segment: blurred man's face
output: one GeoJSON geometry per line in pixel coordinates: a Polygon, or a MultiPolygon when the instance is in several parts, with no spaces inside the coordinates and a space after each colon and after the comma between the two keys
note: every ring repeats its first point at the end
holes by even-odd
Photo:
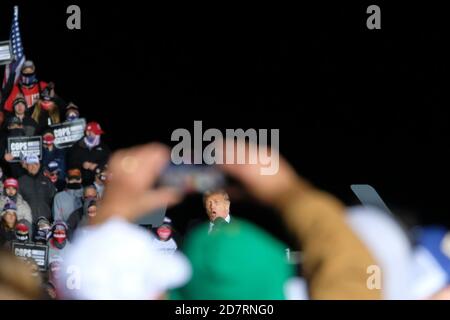
{"type": "Polygon", "coordinates": [[[220,194],[211,194],[206,200],[205,205],[207,213],[208,216],[210,221],[212,222],[218,217],[224,218],[224,219],[228,216],[229,212],[230,202],[226,200],[224,196],[220,194]]]}
{"type": "Polygon", "coordinates": [[[15,105],[15,110],[16,114],[21,115],[23,115],[25,113],[26,107],[23,103],[17,103],[19,104],[15,105]]]}
{"type": "Polygon", "coordinates": [[[12,211],[7,211],[4,216],[3,218],[5,222],[9,228],[13,228],[16,222],[17,216],[16,218],[16,213],[12,211]]]}
{"type": "Polygon", "coordinates": [[[26,170],[27,170],[29,174],[34,175],[35,175],[39,172],[40,166],[40,164],[27,164],[26,166],[26,170]]]}
{"type": "Polygon", "coordinates": [[[12,197],[14,197],[17,193],[17,189],[13,187],[7,187],[5,190],[7,196],[12,197]]]}

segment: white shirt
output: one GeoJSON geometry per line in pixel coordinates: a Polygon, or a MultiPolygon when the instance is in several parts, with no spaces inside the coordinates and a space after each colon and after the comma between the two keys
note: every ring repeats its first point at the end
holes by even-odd
{"type": "Polygon", "coordinates": [[[135,300],[148,299],[154,299],[169,289],[179,287],[188,281],[191,275],[191,268],[189,262],[185,256],[178,252],[169,255],[161,253],[154,246],[152,237],[144,229],[119,218],[115,217],[100,225],[88,226],[83,228],[85,232],[78,234],[68,251],[62,267],[58,283],[58,287],[65,299],[131,299],[135,300]]]}

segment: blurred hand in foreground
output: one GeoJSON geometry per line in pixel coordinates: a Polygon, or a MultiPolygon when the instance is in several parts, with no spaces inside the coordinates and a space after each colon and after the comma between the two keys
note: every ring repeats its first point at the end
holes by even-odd
{"type": "Polygon", "coordinates": [[[114,216],[123,218],[129,221],[134,221],[143,215],[151,211],[162,207],[174,205],[181,201],[181,197],[173,188],[155,188],[154,186],[160,174],[170,160],[170,151],[168,147],[157,143],[152,143],[146,145],[134,147],[128,149],[120,150],[113,154],[109,162],[108,170],[109,174],[108,183],[105,189],[103,198],[99,205],[97,216],[93,219],[92,224],[102,223],[109,218],[114,216]]]}

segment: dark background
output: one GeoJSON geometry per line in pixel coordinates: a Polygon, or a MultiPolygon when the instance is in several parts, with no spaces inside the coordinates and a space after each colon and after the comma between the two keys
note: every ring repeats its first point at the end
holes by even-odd
{"type": "MultiPolygon", "coordinates": [[[[34,60],[40,79],[56,82],[56,92],[66,100],[75,102],[88,119],[99,121],[107,133],[105,137],[112,149],[155,140],[169,143],[172,130],[184,127],[193,132],[193,120],[203,120],[203,128],[280,128],[280,150],[301,174],[320,187],[332,192],[349,204],[357,202],[349,187],[353,183],[370,184],[376,188],[390,208],[403,210],[423,223],[450,223],[448,208],[448,146],[449,120],[447,93],[449,68],[448,35],[444,8],[424,3],[397,5],[380,3],[382,30],[368,30],[366,9],[369,4],[319,3],[315,6],[299,5],[291,7],[257,6],[244,9],[241,5],[197,6],[181,6],[173,4],[168,8],[154,7],[143,1],[112,2],[64,1],[0,1],[0,41],[8,38],[14,4],[20,4],[20,28],[27,58],[34,60]],[[81,9],[82,30],[66,29],[66,9],[69,4],[79,4],[81,9]]],[[[234,213],[260,217],[261,223],[278,234],[284,233],[272,216],[258,216],[257,211],[242,213],[235,207],[234,213]]],[[[177,208],[175,215],[186,216],[185,209],[177,208]]],[[[191,215],[203,215],[200,206],[191,215]]]]}

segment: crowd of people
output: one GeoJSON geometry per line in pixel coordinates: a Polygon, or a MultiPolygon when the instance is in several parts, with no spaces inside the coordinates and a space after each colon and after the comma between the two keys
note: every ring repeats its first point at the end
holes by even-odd
{"type": "Polygon", "coordinates": [[[23,64],[18,81],[14,83],[14,74],[2,91],[0,97],[0,208],[1,215],[0,228],[0,246],[10,251],[13,242],[46,244],[50,248],[46,268],[50,273],[61,260],[70,244],[70,240],[76,229],[84,225],[96,212],[96,201],[101,199],[106,179],[107,163],[111,149],[100,139],[104,133],[99,123],[93,121],[86,124],[84,137],[70,147],[62,149],[55,146],[55,135],[51,126],[81,119],[80,110],[74,103],[68,103],[55,93],[54,84],[38,80],[35,64],[31,61],[27,61],[23,64]],[[8,149],[8,139],[12,137],[35,137],[42,136],[42,155],[28,154],[16,161],[8,149]]]}
{"type": "MultiPolygon", "coordinates": [[[[231,213],[232,200],[226,190],[212,190],[204,194],[205,222],[188,233],[180,247],[171,219],[166,216],[161,225],[150,229],[139,226],[134,222],[142,215],[156,209],[181,203],[183,197],[179,191],[157,184],[158,178],[171,160],[169,147],[155,143],[117,151],[114,155],[102,140],[103,130],[98,122],[87,122],[83,138],[64,150],[56,147],[52,125],[81,119],[80,108],[56,95],[54,84],[38,80],[33,62],[25,61],[17,84],[7,83],[1,95],[0,124],[0,213],[0,298],[105,299],[421,299],[450,297],[450,235],[445,228],[418,228],[412,242],[410,230],[406,230],[396,218],[376,208],[364,207],[347,208],[334,196],[318,189],[298,175],[286,160],[281,157],[278,174],[270,176],[260,175],[261,164],[228,164],[219,166],[220,170],[240,182],[254,198],[277,211],[301,249],[301,272],[286,259],[286,245],[262,228],[231,213]],[[8,149],[8,137],[41,136],[43,145],[42,157],[30,153],[16,162],[8,149]],[[10,252],[16,243],[48,246],[48,259],[43,267],[31,259],[17,260],[10,252]],[[376,279],[377,273],[370,273],[374,266],[379,267],[381,280],[376,279]]],[[[257,148],[246,147],[247,152],[258,152],[257,148]]]]}

